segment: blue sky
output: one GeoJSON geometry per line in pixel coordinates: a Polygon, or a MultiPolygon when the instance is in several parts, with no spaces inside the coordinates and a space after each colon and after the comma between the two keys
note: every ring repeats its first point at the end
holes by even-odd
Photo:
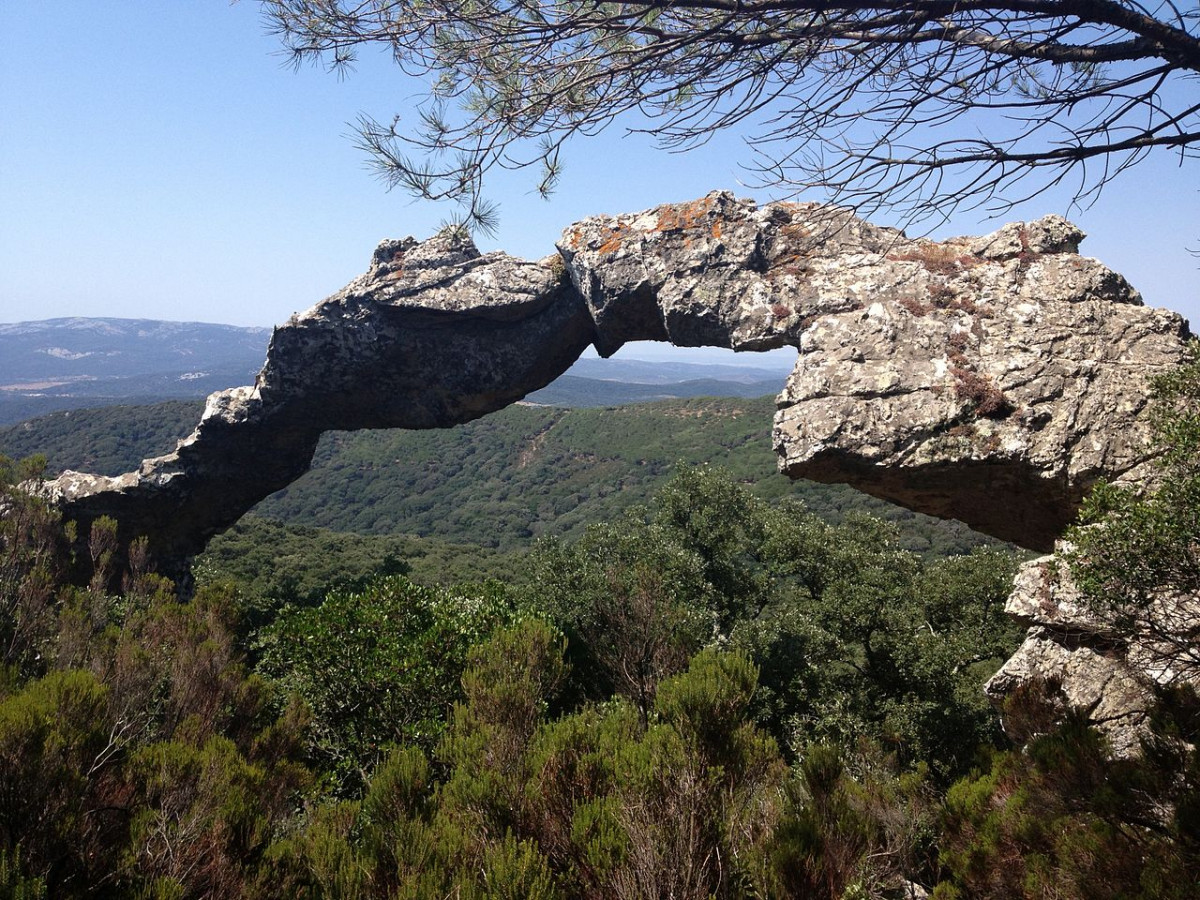
{"type": "MultiPolygon", "coordinates": [[[[384,237],[429,236],[450,211],[413,203],[405,194],[384,192],[353,143],[350,124],[362,111],[384,119],[412,108],[421,84],[404,79],[383,56],[367,58],[344,80],[318,69],[286,68],[275,39],[264,32],[256,3],[198,0],[97,2],[0,0],[0,322],[67,316],[116,316],[270,325],[310,306],[364,270],[374,245],[384,237]]],[[[530,193],[533,179],[519,173],[492,181],[489,195],[501,203],[501,231],[480,245],[531,258],[546,255],[564,226],[591,213],[631,211],[724,188],[769,200],[739,184],[739,162],[749,158],[737,135],[723,135],[698,151],[671,155],[615,132],[571,147],[559,192],[548,203],[530,193]]],[[[1165,156],[1143,165],[1110,186],[1090,210],[1071,210],[1069,197],[1045,195],[996,221],[980,213],[962,215],[933,236],[988,232],[1006,220],[1064,213],[1090,233],[1082,249],[1126,275],[1152,305],[1171,307],[1200,324],[1200,260],[1187,251],[1200,245],[1200,171],[1165,156]]]]}

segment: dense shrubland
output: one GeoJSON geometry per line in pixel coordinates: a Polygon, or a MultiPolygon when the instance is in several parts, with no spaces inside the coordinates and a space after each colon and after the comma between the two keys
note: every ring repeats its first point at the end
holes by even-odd
{"type": "MultiPolygon", "coordinates": [[[[144,570],[131,573],[119,597],[102,592],[103,572],[90,589],[69,588],[60,578],[66,561],[61,522],[42,503],[6,486],[2,500],[7,513],[0,523],[2,617],[0,635],[7,652],[0,675],[0,846],[7,862],[0,866],[0,896],[231,896],[243,891],[272,840],[274,828],[314,779],[303,758],[309,712],[248,668],[238,640],[238,607],[230,590],[206,588],[185,604],[177,600],[170,584],[144,570]]],[[[90,547],[103,568],[112,526],[102,520],[94,530],[90,547]]]]}
{"type": "MultiPolygon", "coordinates": [[[[1200,863],[1200,707],[1193,691],[1165,690],[1141,759],[1111,762],[1098,735],[1076,720],[1010,748],[979,689],[1019,637],[1001,609],[1017,559],[997,548],[937,559],[901,548],[894,525],[857,514],[831,524],[789,499],[763,500],[718,470],[683,467],[649,503],[568,541],[542,541],[498,580],[452,585],[413,582],[400,555],[382,559],[378,575],[343,569],[322,589],[315,569],[304,580],[256,581],[210,557],[194,597],[183,603],[137,554],[120,595],[105,593],[112,524],[100,521],[87,545],[101,573],[88,589],[65,583],[70,525],[13,486],[33,471],[4,463],[0,546],[0,897],[600,898],[899,897],[916,884],[950,898],[1195,897],[1200,863]]],[[[1169,518],[1178,547],[1195,547],[1183,512],[1169,518]]],[[[1175,490],[1150,502],[1192,503],[1192,494],[1175,490]]],[[[1138,500],[1124,498],[1123,515],[1142,515],[1138,500]]],[[[1179,388],[1196,399],[1198,377],[1179,388]]]]}

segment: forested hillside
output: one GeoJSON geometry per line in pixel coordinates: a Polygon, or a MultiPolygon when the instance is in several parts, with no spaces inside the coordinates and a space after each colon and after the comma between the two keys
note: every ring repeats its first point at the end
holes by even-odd
{"type": "Polygon", "coordinates": [[[0,769],[0,896],[18,898],[445,898],[569,900],[676,897],[686,900],[895,900],[932,893],[937,900],[1193,899],[1199,790],[1195,694],[1166,697],[1139,760],[1108,760],[1102,739],[1075,720],[1056,732],[1030,720],[1023,750],[1010,748],[980,687],[1019,637],[1002,608],[1016,559],[1002,550],[934,560],[897,548],[886,524],[866,517],[834,527],[788,502],[767,503],[714,470],[681,468],[639,515],[594,526],[576,543],[544,542],[505,583],[419,586],[381,565],[374,577],[294,598],[263,596],[251,584],[204,578],[189,602],[139,564],[116,595],[103,589],[113,522],[97,521],[89,540],[102,571],[88,588],[65,584],[67,541],[55,512],[12,486],[29,468],[0,465],[0,769]]]}
{"type": "MultiPolygon", "coordinates": [[[[960,524],[923,517],[844,487],[790,481],[777,473],[769,435],[774,407],[772,397],[754,399],[706,398],[589,409],[518,405],[450,430],[329,433],[320,441],[311,472],[259,505],[255,514],[295,525],[364,534],[406,534],[506,551],[526,546],[542,535],[578,536],[588,523],[613,519],[633,505],[646,502],[678,462],[719,464],[762,498],[793,497],[832,522],[854,513],[869,513],[897,523],[905,547],[940,555],[965,551],[988,541],[960,524]]],[[[142,458],[168,452],[196,423],[203,404],[176,402],[148,406],[65,411],[0,430],[0,452],[16,458],[42,452],[51,472],[68,468],[111,475],[135,469],[142,458]]]]}
{"type": "MultiPolygon", "coordinates": [[[[0,459],[0,858],[0,897],[300,898],[620,900],[646,896],[710,900],[897,900],[925,895],[938,900],[1192,900],[1200,894],[1200,702],[1185,683],[1160,686],[1135,757],[1115,757],[1081,712],[1057,724],[1019,692],[1006,706],[1004,731],[981,686],[1019,642],[1021,629],[1003,610],[1018,558],[1004,548],[977,548],[968,555],[917,554],[898,545],[896,523],[857,513],[830,523],[790,496],[761,496],[786,483],[746,469],[678,465],[662,485],[621,473],[658,470],[678,447],[741,465],[766,438],[760,401],[711,400],[586,412],[522,407],[449,432],[330,436],[319,467],[367,487],[370,473],[408,465],[430,477],[429,492],[471,470],[490,492],[513,490],[505,471],[543,470],[527,489],[561,480],[586,500],[573,463],[643,487],[640,504],[563,540],[542,540],[520,556],[392,534],[362,536],[249,518],[197,562],[195,591],[183,601],[134,544],[120,593],[110,591],[116,523],[98,519],[86,543],[97,569],[90,585],[70,585],[71,530],[48,505],[18,488],[40,464],[0,459]],[[429,580],[411,581],[423,553],[429,580]]],[[[1145,612],[1162,589],[1196,593],[1200,360],[1158,382],[1161,486],[1145,498],[1113,487],[1099,491],[1089,511],[1103,526],[1071,535],[1089,554],[1080,583],[1094,612],[1121,596],[1123,612],[1145,612]]],[[[1194,632],[1175,633],[1179,661],[1195,660],[1194,632]]],[[[164,435],[141,412],[127,434],[164,435]]]]}
{"type": "Polygon", "coordinates": [[[203,400],[177,400],[143,405],[112,405],[95,408],[65,410],[44,415],[14,425],[0,426],[0,451],[14,459],[39,454],[45,456],[47,471],[54,472],[70,469],[97,474],[114,475],[133,470],[143,458],[167,453],[194,428],[204,408],[203,400]]]}

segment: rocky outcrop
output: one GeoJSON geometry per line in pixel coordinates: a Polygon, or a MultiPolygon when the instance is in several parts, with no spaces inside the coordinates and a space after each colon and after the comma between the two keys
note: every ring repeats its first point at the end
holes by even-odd
{"type": "MultiPolygon", "coordinates": [[[[144,534],[161,568],[178,577],[211,536],[308,469],[319,434],[330,429],[447,427],[497,410],[558,377],[590,343],[607,356],[630,340],[656,340],[754,351],[792,345],[801,353],[778,404],[774,438],[783,471],[792,476],[844,483],[929,514],[958,518],[986,532],[1031,548],[1050,549],[1097,477],[1136,482],[1146,475],[1148,380],[1180,360],[1189,331],[1178,314],[1147,308],[1123,277],[1077,252],[1082,232],[1058,217],[1008,225],[991,235],[934,243],[863,222],[842,209],[784,203],[761,207],[719,192],[697,201],[628,215],[591,217],[565,230],[556,255],[534,263],[479,251],[464,237],[447,232],[427,241],[386,241],[376,249],[368,273],[276,330],[257,383],[212,395],[197,429],[176,450],[116,479],[66,472],[45,489],[82,528],[102,514],[119,520],[123,545],[144,534]]],[[[1166,678],[1154,640],[1124,642],[1082,608],[1060,566],[1043,559],[1024,567],[1008,607],[1031,626],[1028,640],[988,686],[997,701],[1025,686],[1037,688],[1042,708],[1082,707],[1106,730],[1119,753],[1131,751],[1143,724],[1150,683],[1166,678]]],[[[1195,602],[1162,609],[1196,619],[1195,602]]]]}
{"type": "Polygon", "coordinates": [[[590,218],[566,230],[559,250],[595,317],[600,352],[611,352],[629,339],[657,339],[683,346],[715,345],[755,351],[790,344],[800,348],[799,360],[779,403],[774,436],[782,470],[793,477],[852,484],[859,489],[932,515],[960,519],[980,530],[1033,549],[1049,550],[1096,478],[1137,479],[1145,473],[1147,379],[1178,362],[1188,327],[1178,314],[1144,307],[1139,295],[1118,273],[1076,252],[1083,232],[1059,217],[1008,225],[989,236],[934,243],[870,225],[843,211],[811,205],[777,204],[758,209],[725,194],[627,216],[590,218]]]}
{"type": "Polygon", "coordinates": [[[257,384],[214,395],[197,430],[173,454],[145,462],[139,471],[112,480],[67,473],[49,487],[70,515],[85,523],[101,514],[115,515],[128,533],[147,532],[158,559],[180,562],[257,501],[305,471],[318,434],[329,429],[443,427],[484,415],[555,379],[590,342],[607,356],[630,340],[664,340],[683,346],[716,345],[747,351],[797,345],[801,356],[779,404],[774,434],[782,468],[791,476],[843,482],[927,513],[953,517],[1031,548],[1048,548],[1096,477],[1140,478],[1146,455],[1144,413],[1148,377],[1179,360],[1187,330],[1179,315],[1147,308],[1121,276],[1076,252],[1083,233],[1058,217],[1010,225],[987,237],[934,243],[871,225],[842,210],[808,204],[756,205],[720,192],[699,200],[629,215],[591,217],[565,230],[557,255],[535,263],[479,252],[465,239],[447,233],[421,244],[411,239],[381,243],[365,276],[277,329],[257,384]]]}
{"type": "Polygon", "coordinates": [[[1157,686],[1196,682],[1198,671],[1193,631],[1200,618],[1200,598],[1175,595],[1161,597],[1142,611],[1123,611],[1119,618],[1088,606],[1071,577],[1068,546],[1059,543],[1055,554],[1028,562],[1018,571],[1005,611],[1030,628],[1022,645],[990,680],[984,690],[998,707],[1010,706],[1004,723],[1013,738],[1022,742],[1070,709],[1082,711],[1107,739],[1112,752],[1120,757],[1137,753],[1149,727],[1149,712],[1157,686]],[[1029,711],[1034,712],[1034,722],[1026,720],[1029,711]]]}

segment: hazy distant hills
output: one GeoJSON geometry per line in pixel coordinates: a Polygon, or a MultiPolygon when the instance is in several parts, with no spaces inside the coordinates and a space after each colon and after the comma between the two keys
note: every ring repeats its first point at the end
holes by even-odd
{"type": "Polygon", "coordinates": [[[0,325],[0,381],[7,385],[26,378],[65,383],[130,378],[136,376],[168,375],[185,381],[227,370],[244,379],[262,366],[270,333],[269,328],[246,328],[227,325],[135,319],[87,318],[61,318],[31,322],[0,325]]]}
{"type": "Polygon", "coordinates": [[[64,318],[0,325],[0,422],[18,421],[53,410],[105,405],[121,402],[200,397],[217,390],[251,382],[264,361],[271,329],[136,319],[64,318]]]}
{"type": "MultiPolygon", "coordinates": [[[[716,382],[749,385],[766,382],[779,383],[791,369],[778,363],[767,366],[700,364],[689,362],[648,361],[634,359],[601,359],[593,357],[585,357],[576,361],[567,374],[572,377],[650,385],[662,385],[683,383],[701,379],[710,379],[716,382]]],[[[749,359],[768,359],[755,354],[744,354],[749,359]]]]}
{"type": "MultiPolygon", "coordinates": [[[[0,423],[14,423],[58,410],[179,399],[201,398],[216,390],[252,383],[265,358],[271,329],[197,323],[101,318],[64,318],[0,325],[0,423]]],[[[587,358],[579,360],[560,380],[528,397],[530,402],[554,406],[601,406],[702,396],[755,397],[780,391],[787,371],[779,366],[750,367],[587,358]]]]}
{"type": "Polygon", "coordinates": [[[548,405],[579,407],[603,406],[708,396],[750,398],[779,393],[789,370],[779,367],[775,368],[617,359],[581,358],[562,376],[550,385],[529,395],[526,401],[548,405]]]}
{"type": "MultiPolygon", "coordinates": [[[[785,376],[752,381],[739,381],[704,378],[676,382],[644,383],[612,379],[598,379],[579,377],[572,374],[574,368],[547,387],[527,395],[526,402],[551,406],[586,407],[613,406],[634,403],[702,397],[724,397],[753,398],[778,393],[782,388],[785,376]]],[[[627,364],[623,361],[610,361],[606,363],[619,371],[627,364]]],[[[709,367],[697,365],[696,369],[703,371],[709,367]]]]}

